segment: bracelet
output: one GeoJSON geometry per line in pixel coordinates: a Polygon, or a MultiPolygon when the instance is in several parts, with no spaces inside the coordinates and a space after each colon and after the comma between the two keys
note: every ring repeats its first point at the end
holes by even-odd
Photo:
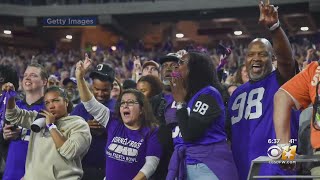
{"type": "Polygon", "coordinates": [[[280,27],[280,21],[279,20],[269,28],[270,31],[274,31],[276,29],[280,27]]]}
{"type": "Polygon", "coordinates": [[[52,129],[57,129],[57,126],[55,124],[51,123],[47,125],[47,127],[49,130],[50,131],[52,129]]]}

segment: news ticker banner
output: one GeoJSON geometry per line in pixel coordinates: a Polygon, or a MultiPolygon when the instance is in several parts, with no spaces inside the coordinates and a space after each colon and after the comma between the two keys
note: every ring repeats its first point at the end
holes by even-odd
{"type": "Polygon", "coordinates": [[[78,27],[95,27],[97,24],[97,17],[95,16],[88,16],[84,17],[82,16],[80,17],[46,17],[42,19],[42,26],[45,27],[53,27],[51,28],[58,27],[73,27],[71,28],[78,27]]]}

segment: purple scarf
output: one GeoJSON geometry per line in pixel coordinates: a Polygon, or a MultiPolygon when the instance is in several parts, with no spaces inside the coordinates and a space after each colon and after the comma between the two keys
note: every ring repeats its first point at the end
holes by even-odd
{"type": "Polygon", "coordinates": [[[16,96],[16,92],[11,90],[9,91],[3,91],[1,96],[0,97],[0,103],[1,101],[0,108],[0,129],[1,131],[4,124],[6,110],[6,106],[8,102],[9,99],[16,96]]]}
{"type": "Polygon", "coordinates": [[[198,145],[187,147],[183,145],[176,147],[172,155],[168,169],[168,174],[165,180],[176,180],[174,179],[182,180],[186,179],[186,166],[185,159],[187,155],[193,159],[197,160],[207,165],[212,172],[220,179],[227,180],[237,180],[238,178],[237,170],[235,165],[231,151],[226,142],[219,142],[221,143],[216,143],[208,145],[198,145]]]}

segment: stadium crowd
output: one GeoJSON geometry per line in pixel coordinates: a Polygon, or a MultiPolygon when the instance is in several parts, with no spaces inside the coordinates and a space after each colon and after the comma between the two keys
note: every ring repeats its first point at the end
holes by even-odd
{"type": "MultiPolygon", "coordinates": [[[[264,38],[256,38],[247,45],[238,44],[234,41],[222,42],[214,48],[191,45],[182,50],[176,50],[170,41],[164,42],[162,47],[146,51],[141,40],[136,47],[129,48],[122,42],[118,43],[115,50],[110,49],[58,51],[60,50],[44,51],[4,46],[0,46],[0,84],[2,89],[0,119],[1,136],[0,141],[0,176],[3,180],[84,179],[93,180],[112,179],[202,179],[224,179],[228,180],[247,179],[252,161],[260,156],[268,156],[268,148],[274,144],[281,148],[298,145],[298,154],[319,154],[320,144],[318,137],[318,98],[320,43],[306,38],[294,37],[287,37],[279,22],[277,7],[261,1],[259,23],[269,29],[272,43],[264,38]],[[309,112],[303,123],[300,112],[312,105],[314,113],[309,112]],[[302,123],[307,124],[302,132],[301,128],[302,123]],[[293,143],[290,139],[298,140],[293,143]],[[45,171],[42,166],[47,166],[45,171]]],[[[282,166],[275,164],[266,164],[261,167],[259,175],[290,175],[305,174],[320,175],[319,167],[312,165],[297,167],[282,166]]]]}

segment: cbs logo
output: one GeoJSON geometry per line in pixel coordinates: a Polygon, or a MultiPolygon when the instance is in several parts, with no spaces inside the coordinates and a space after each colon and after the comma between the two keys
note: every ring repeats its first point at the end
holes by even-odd
{"type": "Polygon", "coordinates": [[[268,157],[272,159],[272,160],[276,160],[279,159],[282,155],[282,149],[279,147],[275,145],[271,145],[273,146],[269,147],[267,153],[268,157]]]}
{"type": "Polygon", "coordinates": [[[268,150],[267,153],[268,157],[273,160],[277,160],[281,158],[279,157],[283,157],[280,159],[285,160],[293,160],[295,159],[297,146],[296,145],[290,146],[285,146],[281,148],[276,145],[272,145],[268,150]]]}

